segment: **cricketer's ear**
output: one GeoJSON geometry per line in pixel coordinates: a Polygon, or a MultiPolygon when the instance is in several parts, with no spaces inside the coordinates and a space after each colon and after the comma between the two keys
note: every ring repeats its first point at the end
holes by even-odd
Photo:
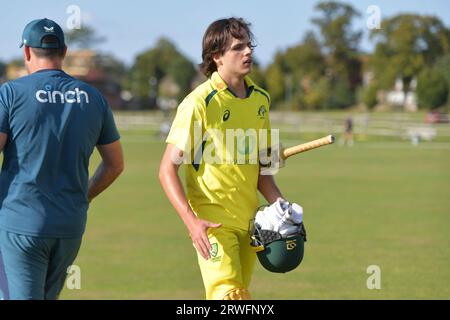
{"type": "Polygon", "coordinates": [[[3,133],[0,133],[0,153],[2,152],[7,140],[7,134],[3,133]]]}
{"type": "Polygon", "coordinates": [[[67,46],[64,46],[64,50],[63,53],[62,58],[63,60],[66,56],[67,52],[67,46]]]}
{"type": "Polygon", "coordinates": [[[222,55],[219,53],[214,53],[212,56],[212,58],[215,63],[217,67],[217,68],[223,64],[222,59],[221,60],[222,55]]]}
{"type": "Polygon", "coordinates": [[[29,51],[31,51],[30,47],[29,47],[25,45],[23,48],[24,55],[24,59],[25,63],[30,61],[31,57],[31,52],[29,51]]]}

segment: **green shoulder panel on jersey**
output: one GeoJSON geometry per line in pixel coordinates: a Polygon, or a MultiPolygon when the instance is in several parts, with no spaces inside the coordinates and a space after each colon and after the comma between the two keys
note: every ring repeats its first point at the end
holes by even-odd
{"type": "Polygon", "coordinates": [[[270,105],[270,97],[268,93],[264,90],[262,88],[256,87],[255,86],[254,91],[259,93],[263,95],[264,95],[270,105]]]}
{"type": "Polygon", "coordinates": [[[192,161],[192,163],[191,163],[195,170],[198,171],[200,167],[201,161],[202,163],[202,158],[206,143],[206,139],[205,141],[203,141],[201,146],[195,153],[194,159],[192,161]]]}
{"type": "MultiPolygon", "coordinates": [[[[213,98],[218,92],[218,90],[211,86],[210,81],[205,81],[194,89],[188,96],[195,105],[196,108],[204,115],[206,108],[213,98]]],[[[202,141],[202,143],[197,150],[194,151],[194,158],[191,163],[196,172],[200,169],[201,159],[206,145],[206,141],[202,141]]]]}
{"type": "Polygon", "coordinates": [[[218,92],[217,88],[216,88],[212,85],[210,80],[208,79],[196,87],[188,96],[197,102],[198,105],[203,107],[204,108],[208,107],[214,97],[218,92]]]}
{"type": "Polygon", "coordinates": [[[213,96],[212,93],[213,89],[206,81],[198,86],[185,97],[180,105],[187,102],[189,104],[190,104],[194,105],[196,109],[201,110],[205,110],[206,106],[207,106],[207,102],[209,103],[213,96]],[[211,97],[206,101],[207,98],[210,93],[211,97]]]}
{"type": "Polygon", "coordinates": [[[219,90],[215,89],[212,91],[206,96],[205,101],[206,107],[207,107],[212,98],[213,98],[218,91],[219,90]]]}

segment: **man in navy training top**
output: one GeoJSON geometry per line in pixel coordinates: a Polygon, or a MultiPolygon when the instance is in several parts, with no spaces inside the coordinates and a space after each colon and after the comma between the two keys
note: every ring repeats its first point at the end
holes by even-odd
{"type": "Polygon", "coordinates": [[[105,99],[96,89],[70,76],[61,70],[67,48],[65,44],[63,31],[56,22],[46,19],[31,21],[24,29],[22,39],[24,62],[29,75],[3,84],[0,88],[0,150],[3,154],[3,162],[0,177],[0,299],[57,299],[64,285],[67,271],[77,256],[86,224],[89,202],[109,186],[123,170],[123,155],[118,133],[111,110],[105,99]],[[103,160],[89,180],[88,165],[95,146],[103,160]]]}

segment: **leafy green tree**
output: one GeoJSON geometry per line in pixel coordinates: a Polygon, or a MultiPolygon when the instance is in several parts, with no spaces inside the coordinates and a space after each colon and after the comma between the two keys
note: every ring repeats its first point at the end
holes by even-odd
{"type": "Polygon", "coordinates": [[[108,76],[117,80],[118,79],[123,79],[126,74],[127,70],[126,66],[125,65],[122,61],[117,59],[117,58],[110,54],[99,54],[98,60],[103,70],[108,76]]]}
{"type": "Polygon", "coordinates": [[[354,9],[351,5],[334,1],[318,3],[315,8],[319,13],[318,17],[312,19],[313,24],[317,26],[320,32],[321,45],[323,52],[327,57],[328,77],[340,84],[343,81],[347,82],[347,86],[353,91],[361,82],[361,66],[358,49],[362,34],[361,30],[353,30],[352,25],[353,20],[361,15],[358,11],[354,9]]]}
{"type": "Polygon", "coordinates": [[[354,104],[356,96],[355,91],[351,89],[348,83],[344,81],[337,81],[332,83],[327,93],[327,98],[325,102],[325,107],[333,109],[341,109],[345,108],[354,104]]]}
{"type": "Polygon", "coordinates": [[[315,9],[321,13],[320,17],[313,18],[312,22],[318,26],[321,33],[324,48],[332,55],[350,50],[357,51],[362,34],[362,31],[356,31],[352,30],[352,20],[361,15],[358,11],[354,9],[351,5],[334,1],[329,1],[327,2],[322,2],[316,5],[315,9]]]}
{"type": "Polygon", "coordinates": [[[192,62],[179,52],[173,43],[169,40],[165,38],[160,38],[154,47],[139,54],[130,70],[126,83],[126,87],[131,91],[133,95],[139,99],[146,101],[155,97],[158,91],[159,84],[164,77],[169,76],[179,87],[177,99],[180,101],[183,97],[187,95],[191,89],[191,83],[196,74],[196,71],[192,62]]]}
{"type": "Polygon", "coordinates": [[[312,85],[325,75],[326,69],[326,61],[321,51],[320,44],[312,32],[307,33],[302,42],[298,45],[287,49],[284,56],[287,73],[287,89],[288,95],[286,95],[288,102],[291,102],[297,109],[302,107],[302,95],[309,92],[312,85]]]}
{"type": "Polygon", "coordinates": [[[416,89],[419,107],[427,108],[431,109],[439,107],[445,104],[447,100],[449,92],[449,85],[443,73],[439,70],[435,68],[425,68],[419,75],[417,81],[417,89],[416,89]]]}
{"type": "Polygon", "coordinates": [[[289,48],[284,52],[278,52],[273,62],[268,68],[266,72],[266,81],[274,104],[284,103],[289,109],[297,109],[303,104],[302,96],[310,90],[315,81],[324,75],[326,68],[325,57],[322,55],[320,45],[312,32],[306,34],[303,40],[300,44],[289,48]]]}
{"type": "Polygon", "coordinates": [[[450,104],[450,54],[448,54],[443,56],[438,59],[435,65],[435,68],[440,71],[445,78],[449,87],[449,92],[447,98],[447,104],[450,104]]]}
{"type": "Polygon", "coordinates": [[[355,100],[355,89],[361,82],[362,65],[358,48],[362,32],[353,30],[351,22],[361,14],[350,5],[334,1],[320,2],[315,8],[320,14],[311,20],[318,28],[318,36],[312,31],[308,32],[299,44],[277,53],[274,60],[267,69],[266,78],[269,91],[275,104],[282,104],[292,109],[304,108],[308,109],[335,108],[342,108],[353,104],[355,100]]]}
{"type": "Polygon", "coordinates": [[[284,54],[278,51],[273,62],[267,69],[266,72],[266,77],[267,87],[272,99],[272,105],[275,106],[280,102],[284,101],[286,89],[285,80],[285,76],[287,67],[286,67],[283,55],[284,54]]]}
{"type": "Polygon", "coordinates": [[[106,37],[98,36],[93,28],[89,26],[84,26],[79,29],[74,29],[65,32],[65,37],[67,44],[70,49],[90,49],[106,41],[106,37]]]}
{"type": "Polygon", "coordinates": [[[301,43],[299,45],[291,47],[287,49],[284,56],[286,63],[287,71],[296,75],[297,78],[302,78],[307,76],[313,79],[317,79],[323,75],[326,69],[326,63],[325,58],[322,53],[320,44],[312,32],[308,32],[301,43]]]}
{"type": "Polygon", "coordinates": [[[314,82],[311,86],[308,91],[306,91],[302,97],[302,104],[305,109],[310,110],[315,110],[324,109],[326,105],[328,97],[328,93],[330,89],[330,83],[325,77],[321,77],[321,78],[314,82]]]}
{"type": "Polygon", "coordinates": [[[381,88],[387,89],[392,87],[397,77],[401,77],[404,84],[404,88],[408,88],[411,80],[416,76],[426,67],[430,67],[435,63],[437,58],[450,52],[450,32],[441,21],[438,17],[411,14],[401,14],[390,18],[384,19],[381,24],[381,29],[372,31],[370,35],[371,39],[376,41],[375,51],[370,62],[376,78],[381,88]]]}
{"type": "Polygon", "coordinates": [[[249,76],[257,85],[263,88],[267,88],[266,78],[265,77],[264,70],[256,59],[253,59],[253,62],[252,71],[249,76]]]}
{"type": "Polygon", "coordinates": [[[377,93],[378,89],[377,84],[373,83],[365,87],[361,88],[360,95],[360,100],[367,108],[372,109],[375,107],[378,102],[377,97],[377,93]]]}

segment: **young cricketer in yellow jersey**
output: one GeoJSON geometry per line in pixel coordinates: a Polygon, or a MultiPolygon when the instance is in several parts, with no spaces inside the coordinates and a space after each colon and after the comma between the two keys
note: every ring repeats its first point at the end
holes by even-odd
{"type": "MultiPolygon", "coordinates": [[[[220,138],[229,137],[229,133],[270,130],[269,114],[270,100],[268,93],[254,83],[248,76],[252,69],[253,36],[249,28],[249,24],[242,19],[231,18],[215,21],[209,26],[204,35],[201,70],[209,78],[187,96],[179,106],[167,140],[167,147],[161,162],[159,176],[162,186],[170,201],[185,224],[198,254],[198,260],[206,292],[206,299],[250,299],[249,287],[256,256],[254,249],[250,245],[248,231],[249,221],[253,219],[258,203],[258,189],[270,204],[283,197],[272,176],[261,174],[259,161],[252,161],[250,154],[257,152],[260,144],[250,143],[250,138],[244,136],[243,143],[231,144],[232,148],[220,138]],[[186,168],[186,179],[187,193],[185,193],[178,174],[181,159],[189,159],[186,168]],[[241,155],[245,156],[245,161],[238,161],[241,155]]],[[[232,142],[240,139],[238,134],[232,137],[232,142]]]]}

